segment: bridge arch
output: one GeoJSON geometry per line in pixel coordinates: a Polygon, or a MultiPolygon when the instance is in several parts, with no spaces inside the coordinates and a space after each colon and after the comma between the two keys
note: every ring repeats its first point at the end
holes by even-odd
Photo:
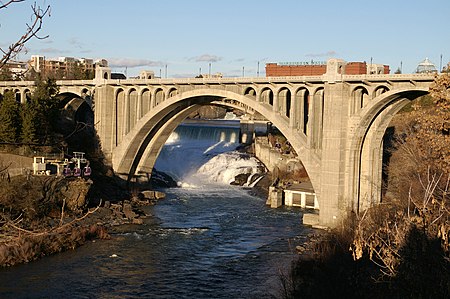
{"type": "Polygon", "coordinates": [[[126,93],[124,88],[120,87],[114,91],[115,96],[114,97],[114,104],[113,123],[115,124],[113,132],[113,137],[115,147],[116,146],[121,143],[126,131],[125,117],[125,101],[126,93]]]}
{"type": "Polygon", "coordinates": [[[306,136],[307,134],[309,117],[310,95],[309,89],[305,87],[301,87],[296,90],[295,96],[297,105],[294,110],[297,111],[295,120],[297,130],[299,130],[306,136]]]}
{"type": "MultiPolygon", "coordinates": [[[[258,103],[244,95],[229,91],[216,89],[200,89],[202,90],[187,91],[168,99],[163,103],[157,106],[138,121],[136,125],[118,146],[112,151],[112,161],[113,167],[119,175],[124,175],[131,179],[138,170],[144,170],[150,172],[163,145],[174,129],[191,113],[203,105],[215,104],[225,99],[232,99],[243,105],[249,106],[274,124],[289,141],[294,149],[298,153],[307,153],[305,140],[293,137],[293,133],[290,129],[288,121],[284,118],[279,117],[279,113],[274,112],[269,106],[258,103]]],[[[303,158],[299,156],[309,175],[313,186],[318,179],[314,174],[318,174],[320,166],[308,157],[303,158]]]]}
{"type": "Polygon", "coordinates": [[[151,92],[149,88],[146,87],[142,89],[140,93],[141,101],[141,109],[139,117],[140,118],[148,112],[150,111],[151,107],[151,99],[152,97],[151,92]]]}
{"type": "Polygon", "coordinates": [[[277,93],[279,109],[280,113],[285,117],[289,118],[291,114],[291,109],[292,101],[291,92],[289,88],[287,87],[281,87],[278,91],[277,93]]]}
{"type": "Polygon", "coordinates": [[[244,92],[244,95],[251,97],[255,99],[256,99],[256,89],[253,87],[247,87],[244,92]]]}
{"type": "Polygon", "coordinates": [[[404,89],[385,92],[381,94],[360,111],[359,116],[354,118],[349,127],[356,129],[349,133],[351,137],[349,146],[348,173],[350,174],[346,186],[348,197],[351,202],[350,205],[354,211],[358,211],[363,210],[376,203],[381,198],[383,139],[386,130],[392,119],[402,108],[413,100],[421,96],[428,94],[428,88],[417,88],[415,89],[404,89]]]}
{"type": "Polygon", "coordinates": [[[169,89],[168,88],[167,94],[167,98],[173,97],[174,96],[178,94],[178,89],[174,87],[173,87],[169,89]]]}
{"type": "Polygon", "coordinates": [[[138,101],[138,92],[136,88],[130,88],[127,93],[126,105],[125,109],[129,112],[125,114],[128,118],[127,123],[128,128],[126,133],[128,133],[130,128],[134,127],[135,123],[136,123],[139,116],[138,115],[139,102],[138,101]]]}
{"type": "Polygon", "coordinates": [[[322,144],[324,113],[324,87],[319,88],[315,89],[312,99],[311,105],[309,107],[309,112],[311,125],[308,128],[308,134],[310,137],[310,142],[311,148],[318,150],[322,149],[322,144]]]}
{"type": "Polygon", "coordinates": [[[373,99],[390,90],[389,87],[388,87],[384,85],[381,85],[377,86],[374,90],[372,94],[372,99],[373,99]]]}
{"type": "Polygon", "coordinates": [[[154,99],[154,104],[153,102],[152,108],[157,106],[163,102],[164,102],[166,97],[163,89],[161,88],[156,88],[154,91],[154,96],[153,94],[152,99],[154,99]]]}
{"type": "Polygon", "coordinates": [[[369,97],[369,93],[367,89],[365,87],[361,86],[357,86],[352,90],[351,99],[350,111],[350,115],[353,115],[359,112],[364,106],[368,101],[369,97]]]}
{"type": "Polygon", "coordinates": [[[265,103],[269,105],[273,106],[274,102],[274,93],[272,89],[268,87],[263,87],[261,90],[260,102],[265,103]]]}
{"type": "Polygon", "coordinates": [[[31,90],[28,88],[24,88],[26,89],[23,89],[21,96],[21,102],[24,103],[29,102],[31,99],[31,90]]]}

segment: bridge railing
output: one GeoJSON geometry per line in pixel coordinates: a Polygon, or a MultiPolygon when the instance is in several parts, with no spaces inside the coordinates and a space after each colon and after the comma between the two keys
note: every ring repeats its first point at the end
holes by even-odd
{"type": "MultiPolygon", "coordinates": [[[[271,77],[234,77],[212,78],[167,78],[145,79],[111,79],[77,80],[56,80],[58,86],[94,86],[98,84],[125,85],[140,85],[144,84],[155,85],[161,85],[165,84],[169,85],[180,84],[188,85],[217,84],[234,84],[238,83],[245,84],[257,83],[261,84],[268,83],[279,83],[288,82],[292,83],[319,82],[325,82],[326,75],[318,76],[293,76],[271,77]]],[[[360,81],[364,80],[373,81],[406,81],[410,80],[427,81],[431,81],[435,79],[436,74],[368,74],[366,75],[341,75],[340,79],[344,81],[360,81]]],[[[0,81],[0,87],[26,87],[35,85],[35,81],[0,81]]]]}

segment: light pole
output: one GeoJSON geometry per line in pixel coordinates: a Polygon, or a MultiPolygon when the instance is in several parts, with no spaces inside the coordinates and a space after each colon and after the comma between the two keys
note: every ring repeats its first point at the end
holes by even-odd
{"type": "Polygon", "coordinates": [[[209,77],[211,77],[211,61],[209,64],[209,77]]]}
{"type": "Polygon", "coordinates": [[[257,61],[257,77],[259,77],[260,72],[259,71],[260,63],[261,62],[257,61]]]}

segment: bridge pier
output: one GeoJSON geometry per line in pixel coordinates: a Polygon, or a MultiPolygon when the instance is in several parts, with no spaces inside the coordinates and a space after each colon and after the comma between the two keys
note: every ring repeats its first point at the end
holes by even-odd
{"type": "Polygon", "coordinates": [[[321,148],[321,163],[319,192],[315,191],[320,199],[320,207],[319,224],[323,226],[334,227],[339,223],[340,219],[348,210],[347,199],[344,193],[346,146],[347,137],[345,133],[346,132],[348,103],[348,93],[342,82],[337,83],[326,83],[324,87],[324,93],[323,110],[324,112],[321,148]]]}

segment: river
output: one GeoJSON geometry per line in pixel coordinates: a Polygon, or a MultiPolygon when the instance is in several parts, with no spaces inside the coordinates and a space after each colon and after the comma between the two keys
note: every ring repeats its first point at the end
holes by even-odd
{"type": "MultiPolygon", "coordinates": [[[[265,205],[265,200],[250,195],[247,189],[205,179],[204,175],[196,175],[202,163],[199,155],[194,158],[199,166],[188,165],[198,170],[189,179],[183,178],[179,188],[166,189],[167,198],[147,210],[157,220],[140,226],[130,226],[122,232],[113,234],[111,239],[91,242],[75,250],[61,253],[30,263],[0,270],[0,298],[8,298],[268,298],[279,297],[281,289],[279,272],[286,273],[295,254],[295,246],[304,242],[306,236],[312,230],[301,225],[301,210],[293,208],[271,209],[265,205]]],[[[168,157],[167,150],[175,155],[176,147],[185,154],[189,151],[178,146],[189,142],[179,140],[172,143],[174,148],[166,147],[161,154],[161,159],[168,157]]],[[[218,148],[229,148],[223,145],[214,147],[216,156],[218,148]]],[[[209,168],[206,172],[208,178],[212,176],[209,168]]],[[[213,153],[207,150],[207,155],[210,159],[213,153]]],[[[165,163],[157,162],[160,167],[165,163]]],[[[172,159],[171,163],[180,163],[172,159]]]]}

